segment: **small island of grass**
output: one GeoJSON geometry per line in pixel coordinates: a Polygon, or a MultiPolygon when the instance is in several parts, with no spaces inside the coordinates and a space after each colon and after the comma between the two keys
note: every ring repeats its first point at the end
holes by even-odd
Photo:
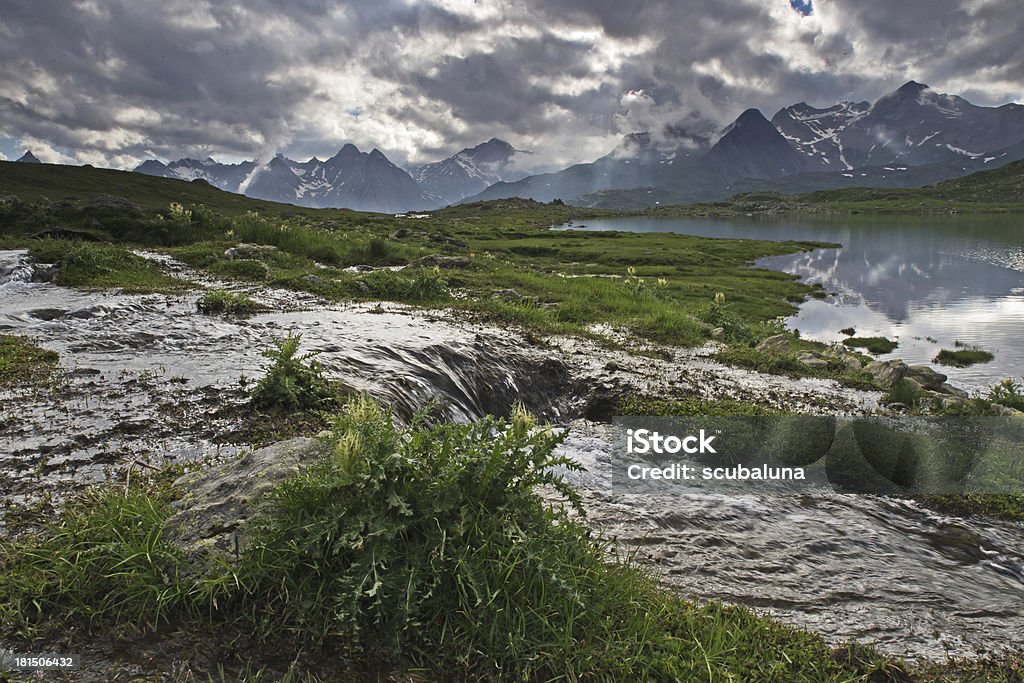
{"type": "Polygon", "coordinates": [[[934,357],[933,362],[943,365],[958,367],[969,367],[973,365],[990,362],[994,359],[994,354],[988,351],[975,347],[965,347],[954,350],[943,349],[934,357]]]}
{"type": "Polygon", "coordinates": [[[881,354],[890,353],[898,347],[898,342],[882,337],[851,337],[843,341],[843,344],[852,348],[863,348],[873,354],[881,354]]]}

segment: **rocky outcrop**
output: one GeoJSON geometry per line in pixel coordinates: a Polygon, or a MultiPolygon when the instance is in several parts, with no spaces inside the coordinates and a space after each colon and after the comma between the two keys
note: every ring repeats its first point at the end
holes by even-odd
{"type": "Polygon", "coordinates": [[[224,257],[232,260],[239,259],[253,259],[257,260],[278,251],[277,247],[270,245],[242,243],[228,249],[224,253],[224,257]]]}
{"type": "Polygon", "coordinates": [[[792,347],[793,336],[787,333],[784,333],[772,336],[765,339],[756,346],[757,350],[768,353],[778,354],[789,353],[792,347]]]}
{"type": "Polygon", "coordinates": [[[176,512],[168,521],[164,536],[171,542],[185,550],[191,564],[201,566],[220,557],[232,562],[251,541],[250,523],[268,493],[276,486],[325,453],[326,445],[315,439],[300,437],[281,442],[252,452],[233,460],[181,476],[173,484],[184,493],[173,505],[176,512]]]}
{"type": "Polygon", "coordinates": [[[901,360],[897,359],[885,361],[872,361],[865,366],[864,370],[873,377],[878,384],[886,388],[890,388],[906,376],[908,366],[901,360]]]}
{"type": "Polygon", "coordinates": [[[945,374],[940,373],[928,366],[922,365],[907,366],[904,374],[904,378],[915,382],[923,388],[931,391],[935,391],[939,390],[948,378],[945,374]]]}
{"type": "Polygon", "coordinates": [[[450,269],[461,269],[470,266],[470,259],[462,256],[453,256],[438,254],[432,254],[417,259],[409,263],[409,267],[416,267],[450,269]]]}

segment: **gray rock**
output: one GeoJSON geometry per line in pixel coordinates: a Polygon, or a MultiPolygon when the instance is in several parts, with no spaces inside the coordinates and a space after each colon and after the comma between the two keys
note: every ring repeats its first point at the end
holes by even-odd
{"type": "Polygon", "coordinates": [[[904,386],[915,391],[919,394],[928,391],[920,382],[908,376],[904,376],[903,381],[904,386]]]}
{"type": "Polygon", "coordinates": [[[864,368],[865,371],[872,375],[877,382],[884,387],[891,387],[906,375],[907,365],[902,361],[898,359],[884,361],[873,361],[867,364],[864,368]]]}
{"type": "Polygon", "coordinates": [[[464,248],[468,245],[463,241],[440,234],[432,233],[428,235],[428,240],[431,242],[445,244],[459,248],[464,248]]]}
{"type": "Polygon", "coordinates": [[[907,367],[904,377],[915,381],[923,387],[930,390],[937,390],[947,381],[947,376],[932,369],[931,367],[923,365],[915,365],[907,367]]]}
{"type": "Polygon", "coordinates": [[[365,295],[370,294],[371,290],[369,286],[365,281],[361,280],[356,280],[354,284],[360,292],[365,295]]]}
{"type": "Polygon", "coordinates": [[[218,557],[231,561],[250,543],[249,524],[259,509],[268,492],[325,453],[326,447],[323,442],[302,436],[272,445],[219,465],[186,474],[178,478],[173,484],[184,493],[173,505],[175,512],[167,522],[165,538],[188,552],[190,563],[201,564],[218,557]]]}
{"type": "Polygon", "coordinates": [[[241,243],[233,247],[229,248],[224,252],[224,256],[229,259],[259,259],[267,255],[278,251],[277,247],[269,245],[261,245],[245,243],[241,243]]]}
{"type": "Polygon", "coordinates": [[[791,346],[793,339],[791,335],[783,333],[776,335],[767,338],[757,345],[757,350],[772,353],[787,353],[791,350],[791,346]]]}
{"type": "Polygon", "coordinates": [[[962,398],[956,396],[940,395],[933,400],[940,410],[956,410],[964,407],[968,402],[962,398]]]}
{"type": "Polygon", "coordinates": [[[321,286],[327,284],[325,280],[313,274],[308,274],[304,276],[303,275],[302,280],[315,286],[321,286]]]}
{"type": "Polygon", "coordinates": [[[470,264],[470,258],[462,256],[451,256],[439,254],[433,254],[422,257],[411,262],[409,265],[413,267],[418,267],[431,268],[436,267],[444,269],[459,269],[468,267],[470,264]]]}
{"type": "Polygon", "coordinates": [[[809,367],[819,369],[826,369],[829,365],[829,360],[811,351],[800,351],[796,357],[799,362],[809,367]]]}
{"type": "Polygon", "coordinates": [[[859,358],[851,354],[846,354],[840,357],[840,361],[846,370],[853,371],[859,371],[863,369],[863,363],[859,358]]]}
{"type": "Polygon", "coordinates": [[[506,301],[521,301],[525,298],[516,289],[500,289],[492,292],[492,298],[500,299],[506,301]]]}
{"type": "Polygon", "coordinates": [[[946,382],[940,385],[936,391],[940,393],[963,399],[969,398],[969,393],[946,382]]]}
{"type": "Polygon", "coordinates": [[[992,409],[998,416],[1009,417],[1024,417],[1024,412],[1005,406],[998,404],[992,404],[992,409]]]}

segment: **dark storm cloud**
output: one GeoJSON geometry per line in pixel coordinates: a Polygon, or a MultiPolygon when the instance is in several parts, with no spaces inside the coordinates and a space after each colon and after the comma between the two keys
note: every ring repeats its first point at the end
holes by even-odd
{"type": "Polygon", "coordinates": [[[330,155],[344,142],[380,147],[398,161],[423,162],[497,135],[533,152],[537,163],[552,165],[590,159],[609,150],[621,134],[644,129],[670,140],[709,136],[750,105],[771,116],[779,107],[803,100],[822,106],[844,98],[872,99],[912,78],[990,105],[1020,98],[1024,69],[1018,1],[885,0],[792,0],[680,1],[672,0],[381,0],[343,3],[325,0],[78,0],[6,0],[0,19],[0,138],[13,138],[53,161],[65,149],[78,161],[129,166],[149,156],[215,155],[242,158],[283,150],[297,156],[330,155]]]}

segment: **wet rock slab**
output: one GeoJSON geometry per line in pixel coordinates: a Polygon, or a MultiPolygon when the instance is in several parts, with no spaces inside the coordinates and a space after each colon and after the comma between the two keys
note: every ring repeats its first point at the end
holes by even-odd
{"type": "Polygon", "coordinates": [[[164,537],[187,551],[191,561],[201,563],[216,557],[231,561],[251,542],[247,527],[267,495],[273,488],[322,456],[328,448],[322,441],[305,437],[298,437],[271,445],[215,466],[188,473],[178,478],[173,485],[183,493],[173,505],[176,512],[168,521],[164,537]]]}

